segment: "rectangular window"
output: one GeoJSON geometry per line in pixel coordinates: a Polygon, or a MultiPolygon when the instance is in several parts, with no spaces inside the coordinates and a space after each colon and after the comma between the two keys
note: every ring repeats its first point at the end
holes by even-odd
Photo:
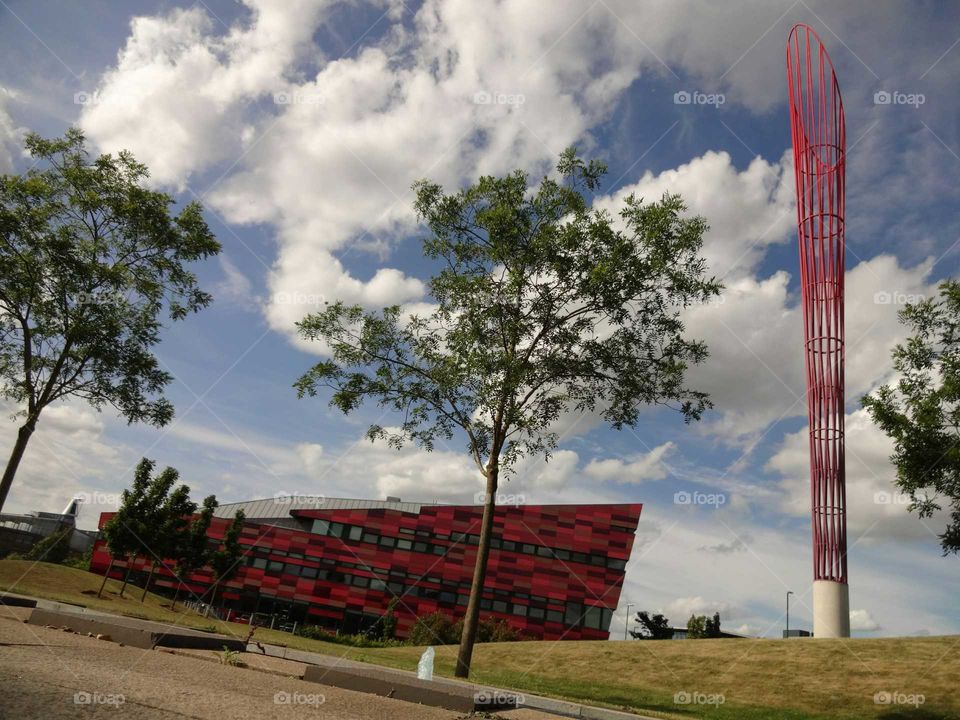
{"type": "Polygon", "coordinates": [[[330,524],[328,520],[323,520],[315,519],[313,522],[312,532],[316,534],[325,535],[330,534],[330,524]]]}
{"type": "Polygon", "coordinates": [[[403,550],[412,550],[412,542],[409,540],[401,538],[397,538],[397,548],[403,550]]]}
{"type": "Polygon", "coordinates": [[[608,608],[603,608],[602,613],[601,625],[600,629],[604,631],[609,631],[610,626],[612,619],[612,610],[608,608]]]}
{"type": "Polygon", "coordinates": [[[571,556],[574,562],[583,563],[587,563],[587,555],[581,552],[573,552],[571,556]]]}
{"type": "Polygon", "coordinates": [[[605,556],[599,555],[591,555],[591,564],[595,566],[601,566],[601,567],[606,565],[606,560],[605,556]]]}
{"type": "Polygon", "coordinates": [[[508,612],[508,606],[505,601],[497,600],[493,600],[493,609],[495,612],[506,613],[508,612]]]}
{"type": "Polygon", "coordinates": [[[468,595],[458,594],[457,599],[457,604],[465,607],[468,603],[469,599],[468,595]]]}
{"type": "Polygon", "coordinates": [[[545,611],[543,608],[535,607],[529,607],[529,617],[536,619],[542,620],[545,616],[545,611]]]}
{"type": "Polygon", "coordinates": [[[300,577],[301,566],[288,563],[284,565],[284,573],[289,574],[300,577]]]}
{"type": "Polygon", "coordinates": [[[434,555],[443,556],[446,552],[446,548],[440,545],[431,545],[431,549],[434,555]]]}
{"type": "Polygon", "coordinates": [[[353,576],[351,584],[357,587],[365,588],[369,587],[370,583],[370,579],[366,577],[360,576],[353,576]]]}
{"type": "Polygon", "coordinates": [[[386,536],[381,536],[379,544],[384,547],[393,548],[396,544],[396,539],[392,537],[386,536]]]}
{"type": "Polygon", "coordinates": [[[504,550],[513,552],[516,551],[516,543],[513,541],[504,540],[502,543],[502,549],[504,550]]]}
{"type": "Polygon", "coordinates": [[[381,579],[377,578],[373,578],[370,583],[370,587],[372,590],[385,591],[387,586],[385,581],[381,579]]]}
{"type": "Polygon", "coordinates": [[[259,569],[265,569],[267,566],[267,562],[266,558],[260,557],[254,557],[252,565],[253,567],[259,569]]]}
{"type": "Polygon", "coordinates": [[[536,554],[541,557],[545,557],[549,558],[554,556],[550,548],[542,546],[538,546],[537,549],[536,554]]]}
{"type": "Polygon", "coordinates": [[[521,547],[521,551],[525,554],[535,554],[537,548],[533,545],[524,543],[521,547]]]}
{"type": "Polygon", "coordinates": [[[428,552],[428,545],[424,542],[418,541],[413,544],[413,548],[415,552],[423,553],[428,552]]]}
{"type": "Polygon", "coordinates": [[[520,616],[527,616],[527,606],[516,604],[512,604],[512,610],[513,614],[520,616]]]}
{"type": "Polygon", "coordinates": [[[267,571],[273,573],[280,573],[283,571],[284,563],[274,560],[270,560],[267,567],[267,571]]]}
{"type": "Polygon", "coordinates": [[[578,603],[567,603],[564,621],[565,626],[574,626],[579,625],[582,612],[582,606],[578,603]]]}
{"type": "Polygon", "coordinates": [[[626,566],[626,561],[621,559],[609,558],[607,563],[607,567],[612,570],[619,571],[624,571],[626,566]]]}
{"type": "Polygon", "coordinates": [[[329,530],[330,535],[338,538],[342,537],[344,530],[344,525],[340,523],[331,523],[329,530]]]}
{"type": "Polygon", "coordinates": [[[348,536],[350,540],[360,540],[362,536],[363,532],[362,528],[358,526],[350,526],[349,529],[348,536]]]}
{"type": "Polygon", "coordinates": [[[389,582],[387,586],[389,590],[393,593],[398,595],[403,593],[404,587],[403,583],[395,582],[389,582]]]}
{"type": "Polygon", "coordinates": [[[362,536],[362,541],[370,543],[377,544],[379,540],[379,535],[375,533],[369,532],[365,532],[362,536]]]}
{"type": "Polygon", "coordinates": [[[309,579],[315,579],[317,576],[317,568],[309,567],[301,567],[301,577],[309,579]]]}
{"type": "Polygon", "coordinates": [[[481,598],[480,605],[481,610],[490,610],[492,604],[490,599],[485,598],[481,598]]]}
{"type": "Polygon", "coordinates": [[[600,629],[602,617],[602,609],[599,607],[588,607],[585,614],[584,623],[585,626],[592,629],[600,629]]]}
{"type": "Polygon", "coordinates": [[[548,610],[547,615],[547,621],[557,623],[559,624],[563,622],[563,613],[557,610],[548,610]]]}
{"type": "Polygon", "coordinates": [[[453,604],[456,600],[456,594],[449,592],[441,592],[440,597],[440,602],[448,604],[453,604]]]}
{"type": "Polygon", "coordinates": [[[570,561],[570,551],[562,549],[556,549],[555,552],[557,558],[563,561],[570,561]]]}

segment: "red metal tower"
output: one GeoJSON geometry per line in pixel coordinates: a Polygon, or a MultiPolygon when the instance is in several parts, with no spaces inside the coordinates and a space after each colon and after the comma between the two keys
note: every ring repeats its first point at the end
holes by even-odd
{"type": "Polygon", "coordinates": [[[818,35],[807,25],[796,25],[790,32],[786,52],[791,130],[794,154],[809,429],[814,586],[814,635],[822,637],[849,637],[849,606],[847,582],[844,429],[844,238],[846,134],[842,100],[834,68],[818,35]]]}

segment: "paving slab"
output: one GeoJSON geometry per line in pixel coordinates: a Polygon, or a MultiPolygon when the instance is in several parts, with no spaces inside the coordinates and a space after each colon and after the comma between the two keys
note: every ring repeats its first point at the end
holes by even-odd
{"type": "Polygon", "coordinates": [[[67,627],[82,634],[102,635],[115,642],[134,647],[149,649],[159,646],[167,647],[218,650],[225,648],[242,652],[247,647],[243,640],[214,633],[128,617],[87,614],[41,608],[37,608],[30,613],[29,624],[59,628],[67,627]]]}

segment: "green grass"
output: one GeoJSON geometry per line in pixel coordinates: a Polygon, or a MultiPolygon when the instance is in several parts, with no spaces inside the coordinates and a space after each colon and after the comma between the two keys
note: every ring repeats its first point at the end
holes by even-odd
{"type": "MultiPolygon", "coordinates": [[[[879,718],[883,720],[953,718],[960,720],[960,636],[943,637],[833,640],[715,640],[647,642],[536,642],[481,644],[475,649],[472,680],[491,685],[671,718],[714,718],[718,720],[775,720],[879,718]],[[874,695],[880,691],[926,696],[919,707],[874,704],[874,695]],[[726,701],[720,706],[674,704],[675,692],[722,694],[726,701]]],[[[196,627],[209,627],[243,637],[245,626],[206,619],[190,611],[171,612],[168,599],[150,595],[141,605],[139,588],[131,588],[123,600],[116,595],[120,583],[110,580],[104,600],[94,598],[101,576],[61,566],[0,560],[0,588],[31,595],[82,604],[95,609],[196,627]]],[[[414,671],[423,648],[352,648],[260,628],[255,635],[261,641],[414,671]]],[[[437,647],[436,671],[440,675],[453,676],[456,647],[437,647]]]]}

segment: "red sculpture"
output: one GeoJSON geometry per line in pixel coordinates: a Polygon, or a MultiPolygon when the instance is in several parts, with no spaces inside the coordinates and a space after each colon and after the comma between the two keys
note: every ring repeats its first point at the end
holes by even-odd
{"type": "Polygon", "coordinates": [[[849,636],[848,608],[844,434],[844,236],[846,135],[842,100],[834,68],[818,35],[807,25],[796,25],[790,32],[786,50],[790,116],[795,169],[801,290],[802,294],[810,449],[814,587],[814,634],[822,636],[849,636]]]}

